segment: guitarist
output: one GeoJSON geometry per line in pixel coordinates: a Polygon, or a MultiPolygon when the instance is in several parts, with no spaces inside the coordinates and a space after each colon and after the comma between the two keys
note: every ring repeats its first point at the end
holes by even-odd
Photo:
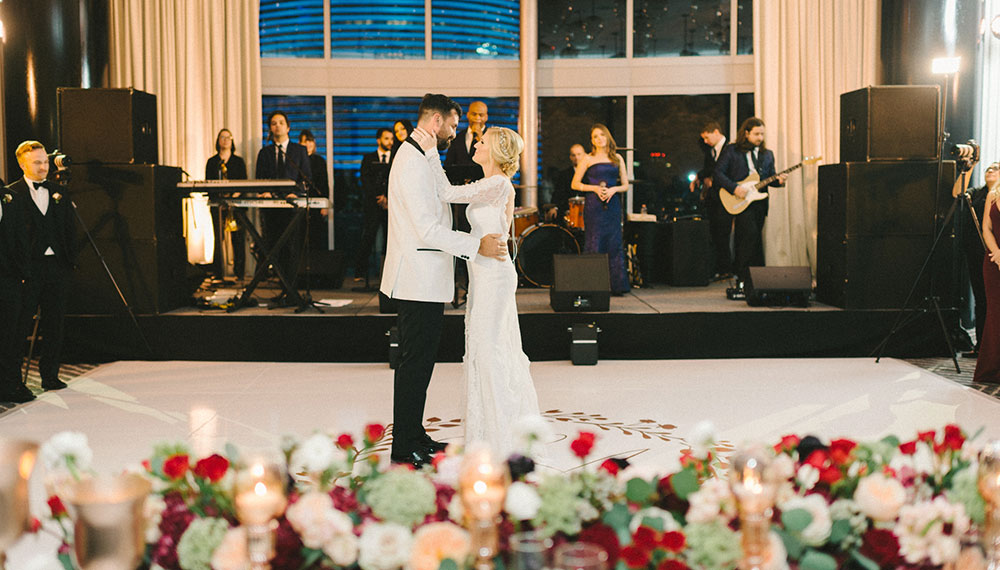
{"type": "MultiPolygon", "coordinates": [[[[752,117],[747,119],[740,125],[735,142],[724,148],[716,163],[713,180],[715,186],[726,190],[741,199],[746,196],[748,189],[740,184],[754,172],[762,180],[775,174],[775,162],[773,152],[765,148],[765,124],[760,118],[752,117]]],[[[768,199],[752,202],[743,212],[735,216],[734,229],[735,255],[735,268],[741,290],[748,278],[750,266],[761,266],[765,264],[763,250],[762,229],[768,210],[768,199]]],[[[781,174],[770,186],[783,187],[787,178],[787,174],[781,174]]]]}

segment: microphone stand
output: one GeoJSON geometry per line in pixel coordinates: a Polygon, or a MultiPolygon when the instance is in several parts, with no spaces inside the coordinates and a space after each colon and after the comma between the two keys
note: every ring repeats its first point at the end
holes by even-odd
{"type": "MultiPolygon", "coordinates": [[[[311,293],[311,244],[310,227],[311,207],[309,198],[312,191],[319,195],[319,191],[310,178],[306,176],[300,165],[294,162],[289,162],[286,153],[286,165],[291,164],[298,173],[300,181],[306,192],[305,203],[305,218],[304,241],[303,247],[305,255],[305,277],[306,291],[301,297],[301,305],[293,312],[300,313],[305,311],[310,308],[314,309],[321,314],[325,314],[323,310],[313,300],[311,293]]],[[[296,272],[299,268],[293,268],[296,272]]]]}

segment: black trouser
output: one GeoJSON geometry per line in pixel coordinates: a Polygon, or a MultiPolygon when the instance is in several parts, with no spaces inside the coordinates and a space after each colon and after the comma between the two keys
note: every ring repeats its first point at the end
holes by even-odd
{"type": "Polygon", "coordinates": [[[270,251],[276,255],[276,265],[280,267],[290,284],[290,288],[295,289],[297,280],[300,253],[303,247],[303,223],[298,224],[289,239],[280,250],[275,251],[274,246],[299,211],[295,209],[274,209],[269,211],[265,210],[262,215],[263,237],[270,251]]]}
{"type": "Polygon", "coordinates": [[[983,259],[985,255],[982,245],[978,242],[972,245],[965,244],[964,252],[974,299],[974,313],[976,333],[976,348],[978,349],[982,338],[984,325],[986,321],[987,295],[986,295],[983,271],[983,259]]]}
{"type": "Polygon", "coordinates": [[[368,272],[370,256],[380,227],[387,239],[387,211],[379,209],[381,211],[373,212],[366,212],[360,244],[355,261],[355,277],[365,277],[368,272]]]}
{"type": "Polygon", "coordinates": [[[708,190],[706,201],[706,209],[709,222],[715,268],[716,274],[726,274],[733,273],[733,264],[730,246],[734,216],[728,213],[722,204],[717,190],[713,188],[708,190]]]}
{"type": "Polygon", "coordinates": [[[397,324],[400,344],[400,357],[394,377],[393,414],[393,453],[406,453],[413,450],[426,434],[422,425],[427,390],[433,371],[443,326],[443,303],[401,300],[397,300],[398,308],[397,324]]]}
{"type": "Polygon", "coordinates": [[[735,252],[735,267],[739,280],[744,283],[749,280],[749,266],[763,266],[765,263],[763,250],[762,231],[767,212],[767,205],[765,200],[754,202],[743,212],[735,216],[734,228],[735,252]]]}
{"type": "MultiPolygon", "coordinates": [[[[467,204],[453,204],[453,229],[459,231],[467,233],[471,232],[471,226],[466,215],[467,204]]],[[[456,301],[458,300],[457,295],[457,289],[463,289],[468,292],[469,280],[467,261],[456,257],[455,270],[456,301]]]]}
{"type": "Polygon", "coordinates": [[[3,276],[0,280],[0,287],[2,291],[0,295],[0,392],[13,392],[22,382],[21,368],[22,360],[21,354],[25,336],[20,334],[19,317],[22,306],[22,296],[23,286],[22,281],[3,276]]]}
{"type": "MultiPolygon", "coordinates": [[[[20,318],[20,334],[27,337],[32,331],[32,318],[40,308],[39,334],[42,339],[39,367],[39,371],[43,381],[58,379],[64,333],[64,322],[68,293],[69,271],[54,255],[33,259],[31,266],[32,277],[26,281],[20,318]]],[[[19,353],[23,353],[23,343],[19,353]]]]}

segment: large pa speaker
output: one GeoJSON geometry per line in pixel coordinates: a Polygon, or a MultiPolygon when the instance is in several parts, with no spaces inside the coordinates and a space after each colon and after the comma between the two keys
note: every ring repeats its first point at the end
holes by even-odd
{"type": "Polygon", "coordinates": [[[567,312],[608,311],[610,307],[610,275],[607,254],[585,254],[571,255],[555,254],[553,258],[553,283],[550,289],[550,304],[554,311],[567,312]]]}
{"type": "MultiPolygon", "coordinates": [[[[817,268],[817,300],[825,304],[846,309],[897,309],[902,307],[910,288],[930,250],[934,237],[928,234],[923,236],[901,235],[852,237],[840,240],[821,237],[818,241],[817,268]]],[[[934,269],[932,266],[916,285],[917,297],[914,301],[918,302],[929,289],[934,269]]]]}
{"type": "Polygon", "coordinates": [[[910,86],[872,86],[841,94],[841,118],[840,161],[845,162],[861,162],[873,160],[935,160],[938,156],[938,111],[939,87],[932,85],[910,86]]]}
{"type": "Polygon", "coordinates": [[[134,89],[98,88],[58,88],[60,150],[77,163],[95,162],[114,163],[137,163],[158,164],[157,112],[155,95],[134,89]]]}
{"type": "Polygon", "coordinates": [[[84,222],[97,238],[116,238],[120,230],[117,225],[124,225],[125,234],[132,239],[146,239],[176,237],[183,237],[183,221],[181,203],[181,195],[175,188],[181,177],[181,169],[174,167],[143,165],[90,163],[86,164],[73,164],[70,169],[69,190],[84,222]]]}
{"type": "Polygon", "coordinates": [[[807,307],[812,289],[812,278],[810,266],[756,266],[749,268],[749,277],[746,286],[746,299],[749,306],[794,306],[807,307]]]}
{"type": "Polygon", "coordinates": [[[653,275],[655,281],[667,283],[674,286],[707,286],[711,280],[712,262],[711,241],[709,221],[700,219],[684,219],[658,225],[656,248],[658,253],[653,275]]]}

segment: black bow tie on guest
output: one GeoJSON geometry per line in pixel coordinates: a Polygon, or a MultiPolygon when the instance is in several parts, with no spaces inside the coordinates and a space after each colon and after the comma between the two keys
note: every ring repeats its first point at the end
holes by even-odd
{"type": "Polygon", "coordinates": [[[41,182],[32,182],[33,185],[35,190],[37,190],[41,188],[48,188],[49,186],[47,181],[43,181],[41,182]]]}

